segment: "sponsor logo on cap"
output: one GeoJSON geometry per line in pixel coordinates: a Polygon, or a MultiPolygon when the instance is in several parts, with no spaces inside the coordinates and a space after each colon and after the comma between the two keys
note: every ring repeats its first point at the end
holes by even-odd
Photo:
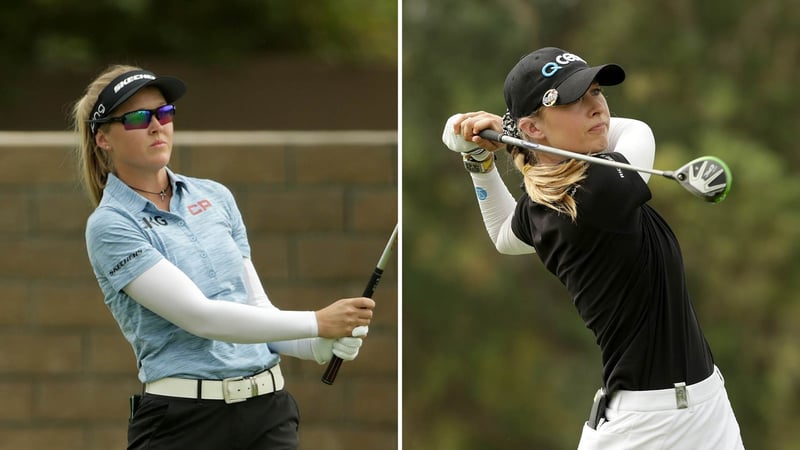
{"type": "Polygon", "coordinates": [[[114,94],[118,93],[122,88],[131,83],[135,81],[143,79],[154,80],[157,78],[153,75],[147,74],[137,74],[131,76],[124,79],[114,86],[114,94]]]}
{"type": "MultiPolygon", "coordinates": [[[[105,104],[101,103],[97,105],[97,106],[91,117],[91,120],[99,120],[105,115],[106,111],[105,104]]],[[[97,130],[97,125],[93,121],[90,125],[90,129],[93,134],[97,130]]]]}
{"type": "Polygon", "coordinates": [[[573,62],[579,61],[585,63],[586,65],[586,61],[574,54],[567,52],[555,57],[555,60],[547,63],[542,67],[541,72],[543,76],[548,78],[553,76],[561,69],[565,66],[573,62]]]}
{"type": "Polygon", "coordinates": [[[555,105],[558,98],[558,91],[555,89],[550,89],[543,94],[542,102],[543,106],[548,107],[555,105]]]}

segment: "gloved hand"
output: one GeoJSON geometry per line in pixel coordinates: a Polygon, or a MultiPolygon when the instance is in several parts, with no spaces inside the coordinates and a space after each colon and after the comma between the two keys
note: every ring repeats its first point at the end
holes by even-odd
{"type": "Polygon", "coordinates": [[[321,338],[316,338],[312,345],[312,352],[316,361],[320,364],[324,364],[331,360],[334,355],[346,361],[351,361],[356,358],[363,343],[363,336],[368,335],[368,326],[359,326],[354,329],[352,333],[353,337],[342,337],[337,339],[321,338]]]}
{"type": "Polygon", "coordinates": [[[467,154],[477,161],[482,161],[491,156],[491,152],[479,147],[475,143],[464,140],[463,136],[455,133],[454,126],[455,122],[460,118],[461,114],[455,114],[448,119],[445,125],[442,136],[442,141],[450,150],[458,153],[467,154]]]}
{"type": "Polygon", "coordinates": [[[359,337],[343,337],[334,341],[333,348],[333,354],[338,357],[346,361],[351,361],[356,358],[363,343],[363,339],[359,337]]]}

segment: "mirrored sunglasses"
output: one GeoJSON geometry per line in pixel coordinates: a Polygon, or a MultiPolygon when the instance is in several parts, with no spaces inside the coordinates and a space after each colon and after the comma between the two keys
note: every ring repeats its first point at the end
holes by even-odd
{"type": "Polygon", "coordinates": [[[106,123],[119,122],[123,125],[125,130],[131,130],[144,129],[148,128],[154,115],[158,122],[162,125],[172,122],[175,115],[176,109],[173,104],[169,104],[150,110],[145,109],[128,112],[118,117],[114,117],[98,120],[97,123],[106,123]]]}

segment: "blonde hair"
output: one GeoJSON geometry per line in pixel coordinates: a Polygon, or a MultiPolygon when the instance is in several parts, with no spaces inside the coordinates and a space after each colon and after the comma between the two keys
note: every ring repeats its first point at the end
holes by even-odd
{"type": "MultiPolygon", "coordinates": [[[[84,95],[75,104],[72,111],[73,128],[79,138],[78,144],[76,148],[76,154],[78,162],[79,178],[93,205],[97,207],[102,197],[102,193],[108,178],[108,174],[114,171],[113,164],[106,151],[99,147],[87,123],[92,110],[101,92],[114,78],[128,71],[142,70],[138,67],[125,65],[111,65],[89,84],[84,95]]],[[[101,125],[101,129],[107,125],[101,125]]]]}
{"type": "MultiPolygon", "coordinates": [[[[538,164],[538,159],[534,151],[516,146],[509,146],[508,151],[516,168],[521,172],[526,192],[531,200],[570,217],[574,223],[577,218],[577,204],[574,198],[574,194],[578,183],[585,179],[588,165],[585,161],[570,159],[558,164],[538,164]]],[[[539,109],[530,114],[534,116],[538,115],[539,109]]],[[[530,139],[529,137],[520,131],[523,138],[530,139]]]]}

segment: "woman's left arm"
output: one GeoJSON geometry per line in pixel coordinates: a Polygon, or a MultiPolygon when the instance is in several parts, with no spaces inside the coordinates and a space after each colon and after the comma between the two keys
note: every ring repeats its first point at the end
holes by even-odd
{"type": "Polygon", "coordinates": [[[271,302],[265,291],[253,264],[250,258],[243,257],[244,280],[247,293],[247,303],[256,306],[277,309],[271,302]]]}
{"type": "MultiPolygon", "coordinates": [[[[268,343],[270,350],[276,353],[306,360],[313,360],[321,364],[326,364],[334,354],[344,360],[353,360],[357,356],[362,343],[362,337],[347,337],[336,339],[331,339],[316,337],[272,342],[268,343]]],[[[278,310],[269,300],[254,266],[250,258],[243,258],[244,278],[247,294],[247,303],[260,307],[278,310]]],[[[366,335],[367,330],[364,326],[362,332],[366,335]]],[[[359,334],[355,329],[353,334],[359,334]]]]}
{"type": "MultiPolygon", "coordinates": [[[[609,133],[609,150],[615,152],[623,154],[630,164],[639,167],[653,169],[655,151],[655,141],[653,133],[649,126],[645,123],[634,119],[611,117],[609,133]]],[[[647,183],[651,175],[639,172],[642,179],[647,183]]]]}

